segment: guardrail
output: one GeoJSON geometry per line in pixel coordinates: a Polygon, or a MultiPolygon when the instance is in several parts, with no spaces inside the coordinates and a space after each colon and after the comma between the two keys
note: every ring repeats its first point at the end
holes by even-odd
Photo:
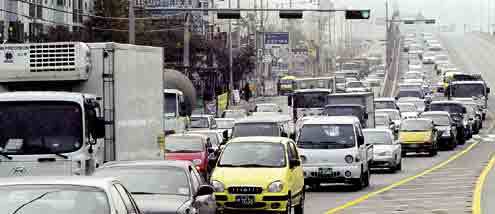
{"type": "Polygon", "coordinates": [[[399,34],[397,33],[396,35],[392,34],[393,39],[392,37],[391,39],[393,40],[392,45],[393,45],[391,54],[392,54],[390,63],[387,67],[386,73],[384,79],[384,83],[382,87],[380,92],[380,96],[384,97],[389,96],[393,96],[395,92],[396,86],[398,80],[400,65],[400,59],[401,47],[399,34]]]}

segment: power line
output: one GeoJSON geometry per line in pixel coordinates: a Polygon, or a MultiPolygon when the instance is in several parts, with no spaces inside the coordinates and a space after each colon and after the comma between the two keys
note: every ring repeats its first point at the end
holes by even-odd
{"type": "MultiPolygon", "coordinates": [[[[51,23],[57,25],[61,25],[69,27],[73,27],[74,26],[82,28],[87,28],[86,26],[80,25],[72,24],[57,22],[49,20],[42,18],[38,18],[15,12],[3,9],[0,8],[0,11],[3,11],[7,13],[13,14],[24,17],[30,19],[37,19],[46,22],[51,23]]],[[[104,31],[112,31],[123,32],[127,32],[127,30],[117,29],[110,29],[94,27],[91,27],[91,29],[99,30],[104,31]]]]}
{"type": "MultiPolygon", "coordinates": [[[[94,18],[102,19],[119,20],[127,20],[130,18],[126,17],[110,17],[94,15],[85,13],[77,12],[73,12],[60,9],[46,6],[44,5],[24,0],[9,0],[28,4],[32,5],[46,9],[63,13],[74,15],[79,15],[94,18]]],[[[176,14],[170,15],[162,15],[159,17],[153,17],[155,16],[147,17],[140,17],[134,19],[138,20],[161,20],[166,19],[170,17],[181,15],[187,13],[185,12],[181,12],[176,14]]]]}

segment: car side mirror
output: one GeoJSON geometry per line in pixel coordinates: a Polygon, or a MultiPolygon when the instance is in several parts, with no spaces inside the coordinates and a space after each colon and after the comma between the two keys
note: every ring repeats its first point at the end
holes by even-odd
{"type": "Polygon", "coordinates": [[[281,113],[283,112],[282,109],[279,109],[278,112],[281,113]]]}
{"type": "Polygon", "coordinates": [[[486,93],[489,94],[491,90],[490,88],[486,88],[486,93]]]}
{"type": "Polygon", "coordinates": [[[179,116],[183,117],[187,116],[187,108],[185,103],[183,101],[181,104],[180,102],[179,116]]]}
{"type": "Polygon", "coordinates": [[[207,149],[208,153],[214,153],[215,151],[215,149],[211,148],[209,148],[207,149]]]}
{"type": "Polygon", "coordinates": [[[212,195],[214,192],[215,191],[213,187],[209,185],[201,185],[198,189],[198,190],[194,197],[195,198],[199,196],[201,196],[212,195]]]}
{"type": "Polygon", "coordinates": [[[290,139],[295,140],[296,136],[296,134],[295,133],[291,133],[289,137],[290,139]]]}
{"type": "Polygon", "coordinates": [[[292,106],[292,96],[290,95],[287,97],[288,101],[287,99],[288,103],[288,106],[292,106]]]}
{"type": "Polygon", "coordinates": [[[362,136],[358,136],[357,140],[358,146],[364,145],[365,143],[364,137],[362,136]]]}
{"type": "Polygon", "coordinates": [[[298,159],[293,159],[289,161],[289,166],[290,168],[294,168],[299,166],[301,165],[301,161],[298,159]]]}
{"type": "Polygon", "coordinates": [[[100,117],[96,119],[95,123],[95,127],[93,127],[94,131],[94,133],[93,133],[96,138],[104,138],[105,136],[105,121],[103,117],[100,117]]]}
{"type": "Polygon", "coordinates": [[[464,108],[463,107],[462,113],[465,114],[467,113],[467,110],[464,108]]]}
{"type": "Polygon", "coordinates": [[[283,132],[281,132],[281,137],[288,137],[287,133],[283,132]]]}
{"type": "Polygon", "coordinates": [[[228,140],[229,136],[228,130],[225,130],[222,132],[223,138],[225,141],[228,140]]]}
{"type": "Polygon", "coordinates": [[[367,121],[368,117],[368,113],[364,113],[364,119],[366,119],[367,121]]]}

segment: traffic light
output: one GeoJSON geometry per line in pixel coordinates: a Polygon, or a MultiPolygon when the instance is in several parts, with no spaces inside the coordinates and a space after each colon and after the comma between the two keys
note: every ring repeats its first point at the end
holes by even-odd
{"type": "Polygon", "coordinates": [[[436,22],[436,20],[434,19],[430,19],[432,20],[425,20],[425,24],[435,24],[436,22]]]}
{"type": "Polygon", "coordinates": [[[303,17],[303,12],[299,10],[294,10],[292,11],[280,11],[279,13],[279,17],[282,19],[302,19],[303,17]]]}
{"type": "Polygon", "coordinates": [[[240,10],[234,10],[230,11],[221,11],[217,12],[217,18],[220,19],[240,19],[241,17],[240,10]]]}
{"type": "Polygon", "coordinates": [[[411,20],[406,20],[405,19],[404,24],[415,24],[415,21],[411,20]]]}
{"type": "Polygon", "coordinates": [[[346,10],[345,13],[345,18],[348,19],[369,19],[370,17],[370,10],[346,10]]]}

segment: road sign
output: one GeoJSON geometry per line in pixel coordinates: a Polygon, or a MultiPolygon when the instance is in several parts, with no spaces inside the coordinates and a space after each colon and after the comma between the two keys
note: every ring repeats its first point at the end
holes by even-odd
{"type": "Polygon", "coordinates": [[[287,32],[266,32],[265,35],[265,45],[288,45],[289,43],[289,33],[287,32]]]}

